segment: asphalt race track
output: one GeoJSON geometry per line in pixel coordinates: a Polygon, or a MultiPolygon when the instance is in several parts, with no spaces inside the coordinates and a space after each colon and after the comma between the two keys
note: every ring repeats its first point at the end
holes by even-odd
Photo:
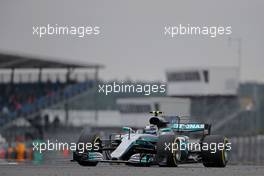
{"type": "Polygon", "coordinates": [[[80,166],[76,163],[67,161],[62,161],[45,164],[35,165],[31,163],[0,163],[0,176],[64,176],[82,176],[86,175],[93,176],[116,176],[120,175],[125,176],[170,176],[170,175],[177,176],[216,176],[264,176],[264,166],[238,165],[230,165],[225,168],[205,168],[200,164],[193,164],[181,165],[176,168],[144,167],[137,167],[127,166],[122,164],[116,165],[104,164],[102,163],[95,167],[84,167],[80,166]]]}

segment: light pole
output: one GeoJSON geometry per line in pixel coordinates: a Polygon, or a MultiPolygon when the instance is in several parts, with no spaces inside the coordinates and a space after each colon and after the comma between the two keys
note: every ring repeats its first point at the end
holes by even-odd
{"type": "MultiPolygon", "coordinates": [[[[229,45],[233,44],[232,43],[232,42],[236,42],[238,45],[237,51],[238,59],[238,75],[240,82],[241,80],[241,70],[242,54],[242,39],[238,37],[237,38],[233,38],[229,37],[228,40],[229,45]]],[[[255,108],[254,108],[256,112],[255,126],[258,131],[260,128],[259,110],[259,101],[258,92],[258,88],[257,86],[259,85],[255,85],[253,88],[253,98],[255,102],[255,108]]]]}
{"type": "Polygon", "coordinates": [[[94,89],[95,87],[94,94],[94,105],[95,117],[94,115],[96,125],[98,125],[98,101],[97,103],[98,99],[98,93],[97,91],[98,87],[98,83],[99,79],[98,81],[99,71],[99,67],[95,67],[95,77],[94,75],[95,79],[95,84],[94,89]]]}
{"type": "Polygon", "coordinates": [[[240,37],[234,38],[229,37],[228,40],[229,45],[230,45],[235,42],[236,42],[238,46],[237,50],[238,62],[238,78],[240,83],[241,79],[241,72],[242,56],[242,39],[240,37]]]}
{"type": "Polygon", "coordinates": [[[260,122],[259,109],[260,111],[259,104],[259,97],[258,88],[258,84],[256,83],[253,88],[253,95],[255,102],[255,108],[254,108],[256,112],[256,122],[255,120],[257,132],[258,133],[261,126],[260,124],[261,120],[260,122]]]}

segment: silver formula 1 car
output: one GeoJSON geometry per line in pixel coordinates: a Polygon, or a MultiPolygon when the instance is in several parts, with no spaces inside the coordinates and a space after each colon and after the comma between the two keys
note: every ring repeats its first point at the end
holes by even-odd
{"type": "Polygon", "coordinates": [[[129,127],[123,127],[124,134],[111,134],[108,139],[103,139],[97,135],[91,135],[89,131],[85,130],[81,133],[78,143],[83,143],[87,144],[91,147],[83,151],[76,150],[73,154],[73,161],[77,161],[81,166],[96,166],[99,162],[120,163],[137,166],[147,166],[156,165],[168,167],[175,167],[180,164],[189,163],[202,163],[206,167],[225,167],[228,161],[231,147],[226,137],[218,135],[210,135],[211,125],[199,123],[184,122],[183,118],[176,116],[160,116],[161,112],[157,111],[153,111],[153,115],[149,121],[150,124],[143,129],[135,130],[129,127]]]}

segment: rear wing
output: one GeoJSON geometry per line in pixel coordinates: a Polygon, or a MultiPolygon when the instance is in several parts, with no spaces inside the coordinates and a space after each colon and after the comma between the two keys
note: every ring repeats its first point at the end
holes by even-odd
{"type": "Polygon", "coordinates": [[[207,124],[195,123],[177,123],[175,124],[171,124],[171,128],[178,131],[194,132],[202,131],[209,130],[210,130],[211,126],[212,125],[207,124]]]}
{"type": "Polygon", "coordinates": [[[158,126],[158,128],[167,127],[168,127],[173,130],[179,132],[200,132],[202,131],[204,135],[207,135],[211,133],[211,125],[202,123],[190,122],[190,118],[187,116],[162,116],[158,117],[163,113],[160,111],[151,111],[153,112],[149,112],[155,116],[151,118],[150,119],[150,124],[153,124],[158,126]]]}
{"type": "Polygon", "coordinates": [[[179,132],[204,132],[204,134],[210,134],[211,132],[211,125],[209,124],[202,123],[190,122],[190,120],[183,117],[175,116],[166,116],[164,117],[169,123],[168,127],[169,126],[172,129],[179,132]]]}

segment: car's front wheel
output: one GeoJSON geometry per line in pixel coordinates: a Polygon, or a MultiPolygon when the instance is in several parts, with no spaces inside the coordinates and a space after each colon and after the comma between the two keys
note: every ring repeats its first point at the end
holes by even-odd
{"type": "Polygon", "coordinates": [[[89,150],[87,150],[81,151],[77,149],[73,155],[73,159],[83,166],[96,166],[98,163],[98,161],[93,161],[89,160],[89,153],[94,152],[102,153],[102,143],[100,138],[99,135],[93,134],[91,134],[89,130],[86,129],[82,131],[82,132],[77,143],[77,146],[82,146],[80,145],[86,146],[86,144],[92,145],[91,149],[89,150]]]}
{"type": "Polygon", "coordinates": [[[157,154],[156,159],[159,166],[164,167],[177,167],[178,163],[180,162],[181,154],[180,148],[178,146],[176,149],[175,145],[177,145],[179,146],[179,142],[174,134],[163,134],[165,135],[160,135],[158,140],[157,147],[157,154]]]}

